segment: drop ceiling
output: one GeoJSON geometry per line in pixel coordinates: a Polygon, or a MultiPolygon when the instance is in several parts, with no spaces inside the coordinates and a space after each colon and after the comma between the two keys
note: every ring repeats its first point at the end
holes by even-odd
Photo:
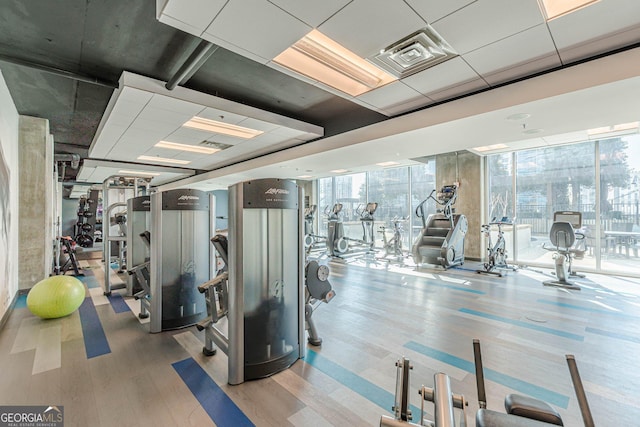
{"type": "MultiPolygon", "coordinates": [[[[361,170],[391,156],[404,164],[417,157],[506,141],[554,141],[552,132],[566,133],[637,120],[637,107],[627,94],[637,89],[634,78],[639,75],[630,61],[621,70],[607,66],[606,57],[634,50],[640,42],[640,3],[636,0],[604,0],[546,23],[536,0],[325,0],[209,0],[134,2],[128,0],[33,2],[6,0],[0,6],[0,69],[19,113],[49,119],[57,153],[81,153],[82,162],[123,162],[143,166],[138,155],[193,159],[186,168],[199,174],[210,169],[252,175],[246,165],[256,165],[292,177],[336,169],[361,170]],[[365,59],[429,24],[451,47],[458,56],[354,98],[272,63],[273,58],[315,27],[365,59]],[[198,105],[215,117],[217,107],[183,96],[186,90],[199,97],[210,96],[323,129],[309,132],[320,136],[288,134],[286,140],[268,141],[248,152],[239,144],[208,159],[152,148],[152,139],[175,136],[178,142],[195,144],[205,135],[192,135],[175,125],[193,109],[167,105],[198,105]],[[220,47],[170,94],[163,91],[163,83],[171,79],[203,39],[220,47]],[[521,93],[521,83],[551,75],[564,76],[565,93],[521,93]],[[602,81],[588,80],[594,92],[573,83],[582,78],[579,62],[599,64],[602,81]],[[502,114],[533,113],[525,126],[543,128],[545,133],[523,136],[520,123],[504,120],[502,114]],[[601,88],[616,82],[617,99],[608,111],[594,105],[612,102],[601,88]],[[156,87],[158,91],[122,84],[129,75],[156,87]],[[131,120],[144,98],[144,108],[131,120]],[[631,120],[612,114],[635,115],[631,120]]],[[[67,167],[67,182],[86,177],[86,171],[77,176],[67,167]]]]}

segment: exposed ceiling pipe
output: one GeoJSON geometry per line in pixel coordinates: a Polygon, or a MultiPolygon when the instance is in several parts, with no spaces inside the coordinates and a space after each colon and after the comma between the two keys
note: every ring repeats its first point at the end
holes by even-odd
{"type": "Polygon", "coordinates": [[[191,78],[206,61],[219,47],[203,39],[183,64],[174,76],[169,79],[165,86],[167,90],[172,90],[179,84],[191,78]]]}
{"type": "Polygon", "coordinates": [[[0,61],[6,62],[25,67],[45,72],[74,80],[110,88],[114,89],[118,87],[118,83],[104,80],[95,77],[72,72],[65,70],[17,58],[1,54],[0,55],[0,61]]]}
{"type": "Polygon", "coordinates": [[[54,159],[57,162],[71,162],[71,168],[74,169],[78,169],[80,160],[80,156],[81,155],[73,153],[75,154],[55,154],[54,159]]]}

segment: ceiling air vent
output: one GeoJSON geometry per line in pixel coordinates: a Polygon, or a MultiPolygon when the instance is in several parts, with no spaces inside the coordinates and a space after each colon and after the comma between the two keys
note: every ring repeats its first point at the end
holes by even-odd
{"type": "Polygon", "coordinates": [[[432,27],[429,26],[412,34],[389,46],[370,59],[374,63],[380,66],[398,78],[403,78],[443,62],[458,55],[445,40],[441,38],[432,27]]]}
{"type": "Polygon", "coordinates": [[[199,145],[201,145],[213,148],[220,150],[224,150],[233,146],[233,145],[212,141],[205,140],[199,143],[199,145]]]}

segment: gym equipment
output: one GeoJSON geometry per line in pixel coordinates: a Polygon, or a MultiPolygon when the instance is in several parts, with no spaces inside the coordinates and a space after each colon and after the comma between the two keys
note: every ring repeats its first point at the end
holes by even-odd
{"type": "Polygon", "coordinates": [[[312,316],[314,309],[314,303],[316,307],[321,303],[328,303],[335,296],[335,292],[332,287],[328,279],[330,271],[326,265],[321,265],[316,261],[309,261],[305,267],[305,328],[308,332],[308,341],[311,345],[320,346],[323,341],[318,335],[312,316]]]}
{"type": "Polygon", "coordinates": [[[72,313],[79,308],[85,298],[85,286],[81,281],[72,276],[58,275],[54,275],[42,280],[32,287],[27,295],[26,304],[30,311],[35,315],[45,319],[58,318],[66,316],[72,313]]]}
{"type": "MultiPolygon", "coordinates": [[[[223,267],[218,271],[218,275],[213,279],[198,287],[199,292],[205,294],[205,298],[209,317],[196,325],[199,331],[205,330],[205,345],[202,352],[208,357],[217,354],[214,346],[213,327],[221,318],[227,315],[228,311],[227,303],[228,299],[228,239],[223,235],[219,234],[210,239],[223,261],[223,267]]],[[[327,303],[335,296],[335,292],[328,280],[329,268],[325,265],[321,265],[316,261],[309,261],[305,267],[305,328],[308,332],[308,342],[315,346],[321,346],[322,340],[318,335],[312,315],[318,304],[327,303]]]]}
{"type": "Polygon", "coordinates": [[[394,217],[391,221],[393,228],[393,237],[387,240],[386,229],[385,225],[381,225],[378,232],[382,234],[383,242],[383,249],[385,253],[384,257],[378,259],[389,261],[388,257],[394,257],[397,262],[401,262],[404,255],[402,247],[402,243],[403,223],[409,219],[408,217],[402,218],[394,217]]]}
{"type": "Polygon", "coordinates": [[[127,241],[125,223],[121,213],[114,213],[114,225],[118,225],[118,231],[120,235],[112,235],[110,228],[111,222],[111,214],[114,209],[127,206],[126,200],[131,197],[137,197],[140,193],[144,194],[148,193],[151,177],[113,175],[106,178],[103,182],[102,194],[103,224],[104,224],[102,232],[103,242],[103,259],[105,264],[104,285],[104,295],[111,295],[112,289],[127,287],[125,283],[116,287],[112,286],[109,272],[112,255],[112,242],[116,245],[118,253],[117,260],[119,267],[119,271],[123,271],[126,260],[124,262],[126,242],[127,241]]]}
{"type": "MultiPolygon", "coordinates": [[[[139,318],[144,319],[149,317],[151,296],[150,283],[150,258],[146,257],[144,262],[137,264],[133,267],[128,269],[127,272],[129,276],[135,277],[135,282],[131,279],[131,292],[135,299],[140,301],[140,313],[138,314],[139,318]]],[[[150,231],[145,231],[139,234],[139,236],[146,247],[148,253],[150,249],[150,231]]],[[[149,196],[141,196],[145,198],[149,196]]]]}
{"type": "Polygon", "coordinates": [[[317,243],[317,238],[321,236],[316,236],[313,232],[313,228],[316,210],[317,210],[317,205],[311,205],[304,209],[304,245],[307,250],[317,243]]]}
{"type": "Polygon", "coordinates": [[[375,243],[374,222],[375,224],[374,214],[378,207],[378,203],[374,202],[370,202],[365,205],[361,204],[356,208],[356,212],[360,219],[363,232],[363,236],[362,239],[356,239],[345,237],[348,242],[353,242],[357,244],[365,246],[367,253],[372,253],[375,243]]]}
{"type": "MultiPolygon", "coordinates": [[[[150,196],[145,195],[134,197],[127,200],[127,207],[128,219],[126,223],[125,235],[127,236],[126,245],[126,262],[128,273],[130,269],[149,261],[150,255],[150,248],[149,243],[140,238],[142,233],[150,229],[150,196]]],[[[129,274],[126,285],[127,295],[132,296],[142,290],[142,285],[140,284],[136,274],[129,274]]]]}
{"type": "Polygon", "coordinates": [[[546,286],[552,286],[575,290],[581,290],[580,286],[575,283],[568,280],[569,276],[580,277],[585,276],[572,271],[572,258],[582,259],[587,249],[581,244],[585,237],[583,233],[576,231],[582,227],[582,216],[581,212],[571,211],[558,211],[554,213],[554,220],[550,232],[550,241],[553,246],[549,247],[543,244],[544,249],[555,252],[553,257],[555,262],[555,271],[557,280],[550,280],[542,282],[546,286]],[[580,243],[579,247],[576,243],[580,243]]]}
{"type": "Polygon", "coordinates": [[[419,424],[412,423],[413,415],[410,409],[409,387],[410,379],[410,372],[413,368],[408,358],[403,357],[396,362],[397,372],[395,399],[393,409],[394,417],[383,415],[380,420],[380,427],[426,426],[425,425],[440,427],[452,427],[456,425],[454,408],[460,409],[459,426],[466,426],[466,408],[468,404],[463,395],[452,394],[449,377],[443,373],[435,373],[433,388],[423,386],[418,390],[421,397],[421,411],[419,424]],[[425,420],[424,400],[434,403],[434,420],[425,420]]]}
{"type": "MultiPolygon", "coordinates": [[[[209,293],[209,311],[212,319],[199,326],[205,329],[205,348],[210,353],[215,353],[217,345],[228,357],[228,383],[234,385],[248,380],[266,377],[287,368],[304,355],[304,318],[303,269],[304,261],[303,238],[303,212],[301,205],[304,191],[291,180],[269,179],[260,179],[235,184],[229,188],[229,222],[228,271],[224,271],[212,281],[201,285],[201,289],[209,293]],[[227,314],[228,334],[219,328],[213,320],[227,314]]],[[[225,251],[220,242],[212,241],[216,249],[225,251]]]]}
{"type": "Polygon", "coordinates": [[[206,317],[206,303],[197,290],[198,284],[206,282],[212,277],[213,255],[209,245],[210,234],[215,215],[215,197],[199,190],[187,189],[177,189],[150,195],[151,212],[151,224],[150,257],[152,261],[150,267],[150,299],[149,303],[150,321],[150,332],[154,333],[193,325],[206,317]]]}
{"type": "Polygon", "coordinates": [[[344,226],[342,220],[342,211],[343,205],[340,203],[336,203],[328,213],[328,231],[326,241],[326,247],[330,256],[337,257],[347,252],[349,248],[349,244],[344,235],[344,226]]]}
{"type": "Polygon", "coordinates": [[[480,409],[476,414],[476,427],[483,427],[487,426],[498,427],[517,426],[528,427],[556,425],[562,426],[564,425],[560,416],[557,411],[546,402],[531,397],[514,394],[510,394],[505,397],[505,404],[506,414],[487,409],[483,367],[482,362],[480,343],[478,339],[473,339],[474,358],[479,405],[480,409]]]}
{"type": "Polygon", "coordinates": [[[76,242],[69,236],[63,236],[58,239],[63,249],[59,255],[61,260],[66,253],[66,259],[60,264],[58,262],[54,268],[54,275],[65,275],[67,271],[73,268],[74,276],[84,276],[84,273],[80,272],[80,267],[76,255],[76,242]]]}
{"type": "Polygon", "coordinates": [[[494,275],[502,277],[502,272],[493,270],[497,269],[509,269],[515,272],[515,267],[509,266],[507,262],[507,253],[502,225],[513,225],[515,222],[507,217],[502,217],[502,219],[498,220],[494,217],[490,223],[481,226],[481,231],[485,236],[487,240],[487,260],[484,264],[484,270],[477,270],[477,273],[494,275]],[[498,236],[495,245],[492,244],[491,233],[491,226],[497,225],[498,230],[497,234],[498,236]]]}
{"type": "Polygon", "coordinates": [[[571,354],[567,354],[565,357],[570,373],[574,389],[579,405],[585,427],[595,427],[595,425],[589,406],[586,395],[580,376],[576,361],[575,356],[571,354]]]}
{"type": "Polygon", "coordinates": [[[456,214],[453,208],[457,198],[457,185],[444,185],[434,198],[435,188],[429,196],[416,207],[416,216],[421,217],[423,227],[412,248],[412,255],[415,263],[418,267],[423,263],[440,265],[446,269],[464,263],[464,241],[468,228],[467,218],[461,214],[456,214]],[[431,198],[437,205],[443,207],[425,219],[425,205],[431,198]]]}

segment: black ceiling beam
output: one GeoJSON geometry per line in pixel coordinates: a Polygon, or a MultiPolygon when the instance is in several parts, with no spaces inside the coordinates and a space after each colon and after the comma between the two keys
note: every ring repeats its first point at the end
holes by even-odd
{"type": "Polygon", "coordinates": [[[78,81],[114,89],[118,87],[118,83],[100,79],[96,77],[78,73],[72,72],[42,64],[37,63],[6,55],[0,53],[0,61],[1,61],[28,68],[37,70],[78,81]]]}

